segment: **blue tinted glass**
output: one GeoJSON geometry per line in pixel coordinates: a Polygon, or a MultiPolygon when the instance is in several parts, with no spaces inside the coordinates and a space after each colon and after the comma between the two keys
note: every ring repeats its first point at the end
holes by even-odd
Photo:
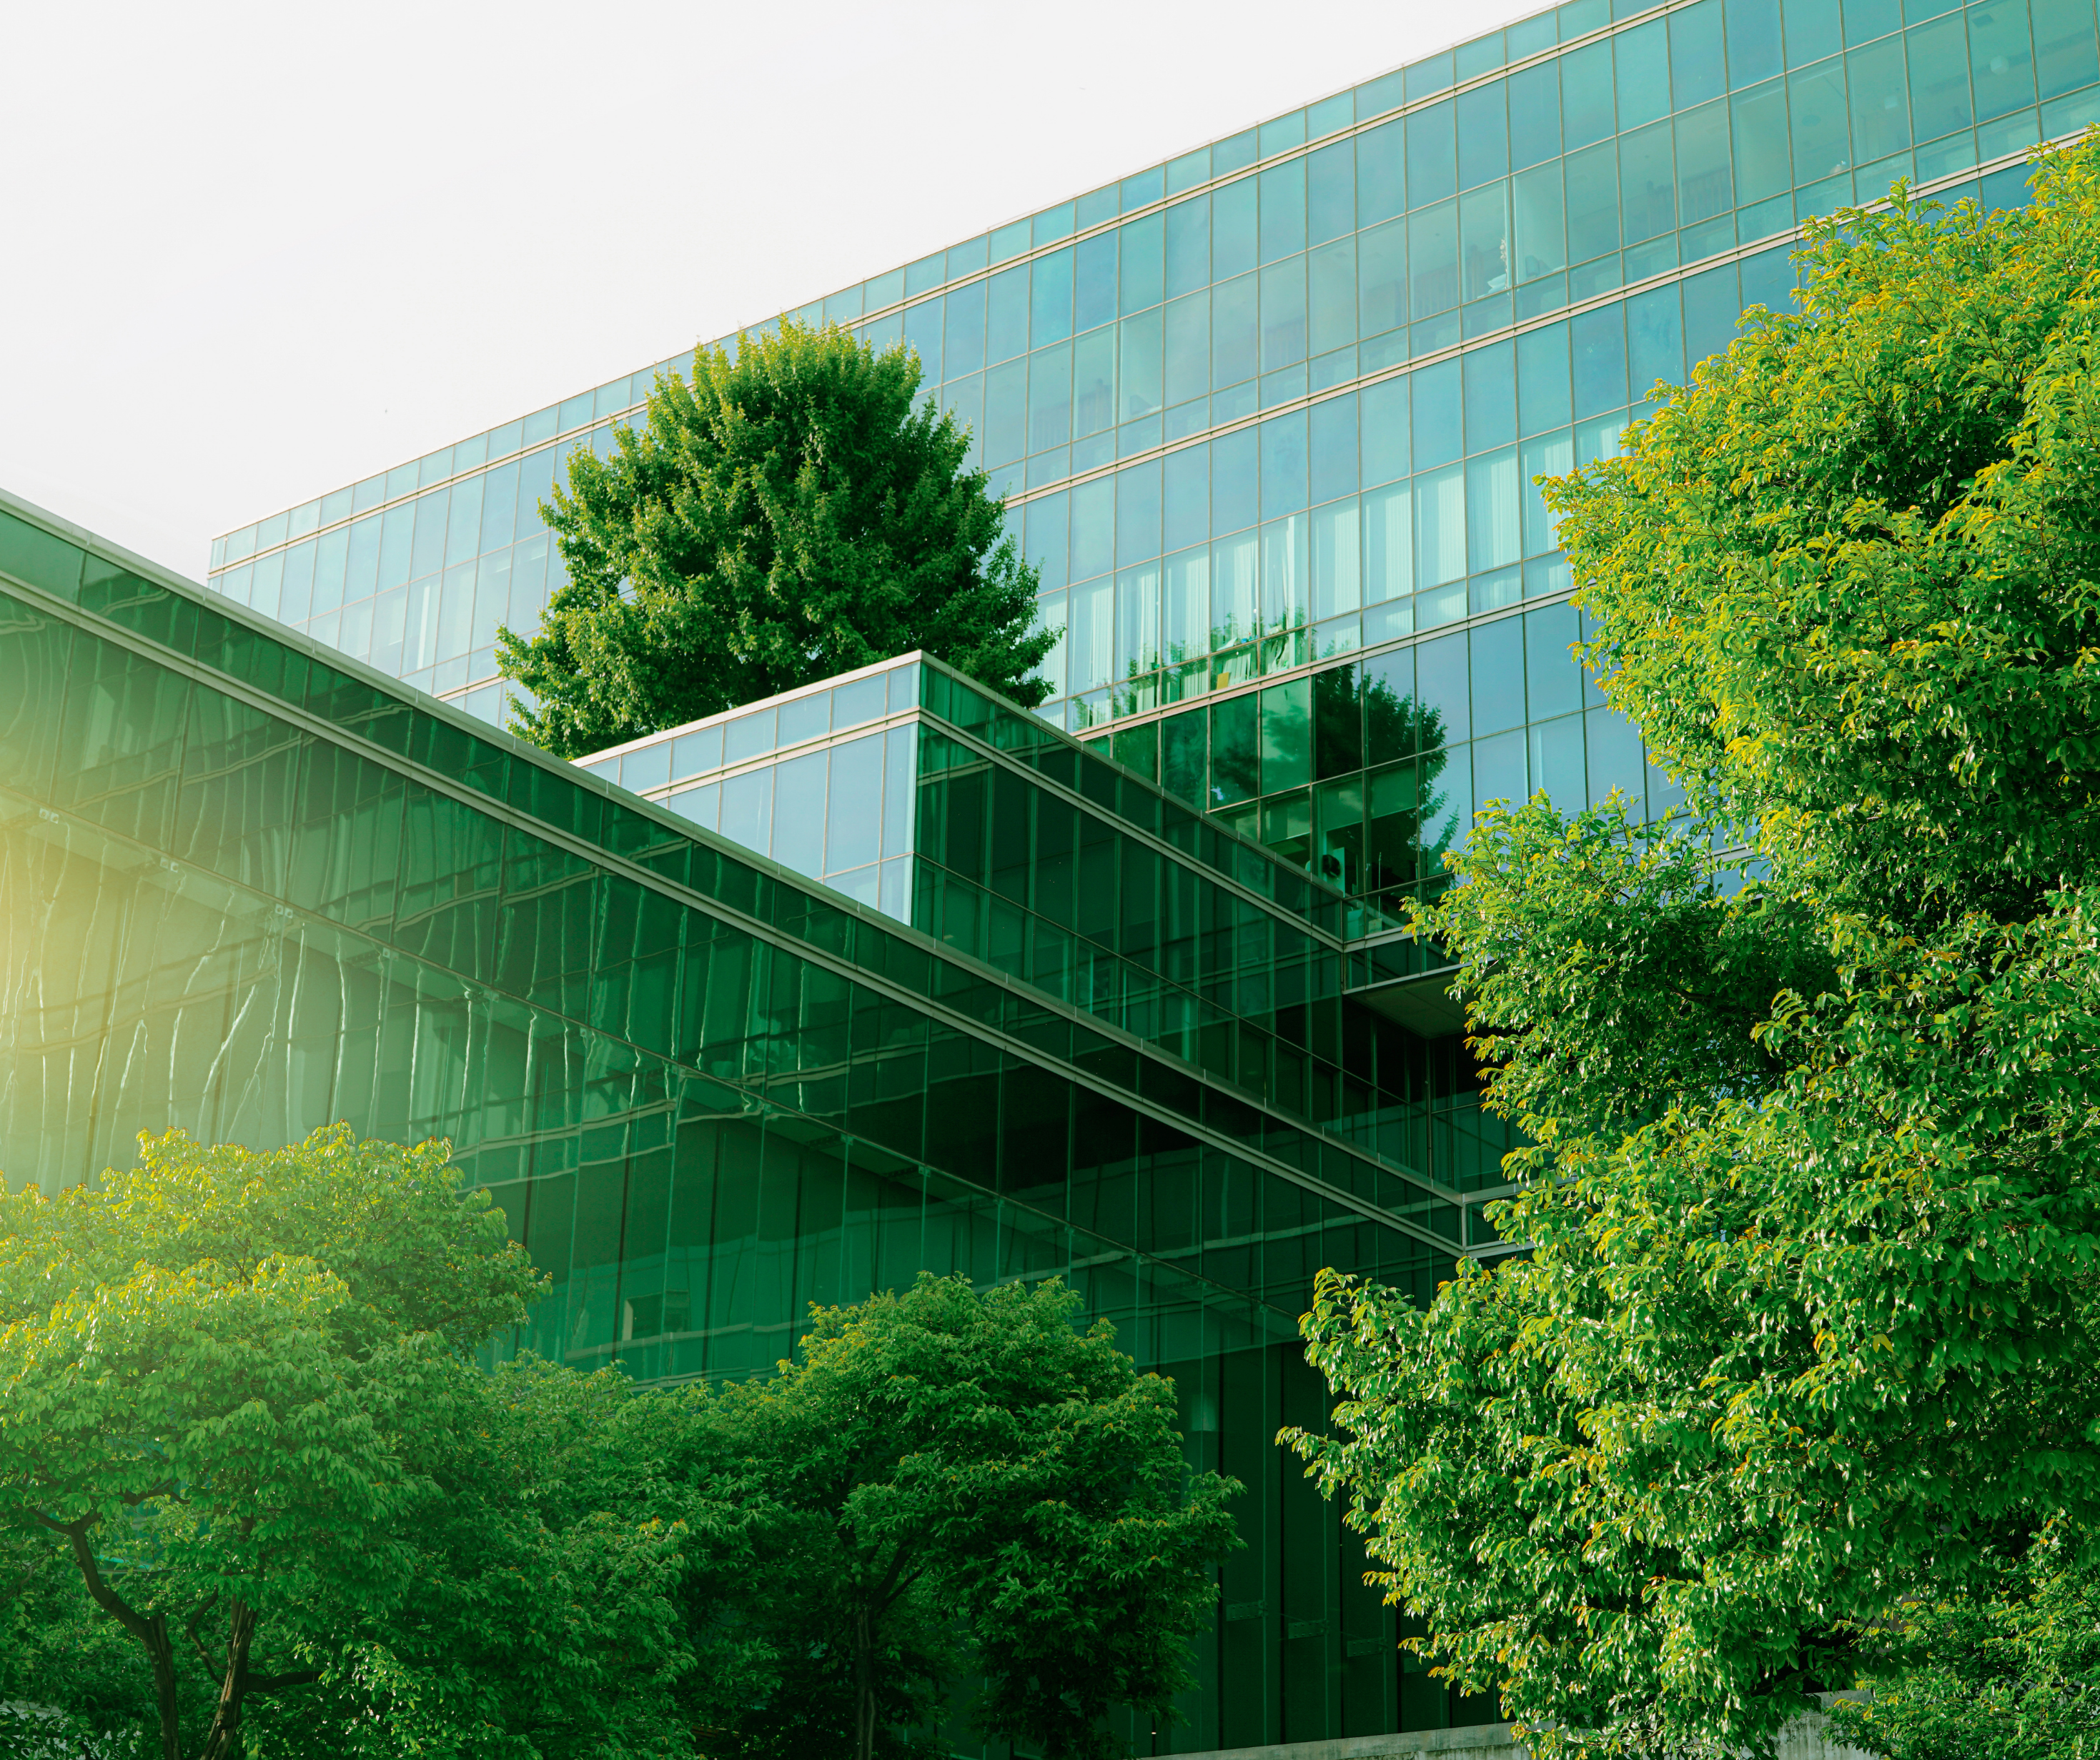
{"type": "Polygon", "coordinates": [[[1419,208],[1454,194],[1456,187],[1455,137],[1454,132],[1454,106],[1447,102],[1405,117],[1410,207],[1419,208]]]}
{"type": "Polygon", "coordinates": [[[733,763],[771,751],[776,746],[777,711],[770,708],[730,721],[724,726],[725,762],[733,763]]]}
{"type": "Polygon", "coordinates": [[[883,739],[880,735],[841,744],[830,753],[828,821],[823,864],[826,873],[836,873],[875,860],[880,855],[884,777],[883,739]]]}
{"type": "Polygon", "coordinates": [[[1617,123],[1612,68],[1612,46],[1608,42],[1593,44],[1562,57],[1560,62],[1563,134],[1566,148],[1570,152],[1610,136],[1617,123]]]}
{"type": "Polygon", "coordinates": [[[2040,76],[2040,96],[2048,99],[2100,80],[2100,45],[2096,44],[2093,10],[2088,0],[2034,0],[2033,32],[2040,76]]]}
{"type": "Polygon", "coordinates": [[[1470,661],[1472,723],[1475,737],[1491,734],[1521,724],[1524,718],[1524,662],[1522,618],[1511,617],[1475,629],[1471,633],[1470,661]]]}
{"type": "Polygon", "coordinates": [[[776,738],[779,746],[785,746],[826,735],[831,731],[829,692],[816,692],[785,702],[779,706],[776,738]]]}
{"type": "Polygon", "coordinates": [[[1035,261],[1032,266],[1030,338],[1033,348],[1058,341],[1071,334],[1072,308],[1072,253],[1062,249],[1035,261]]]}
{"type": "Polygon", "coordinates": [[[1080,581],[1109,570],[1113,565],[1114,524],[1114,481],[1105,477],[1079,486],[1070,491],[1070,551],[1072,576],[1080,581]]]}
{"type": "Polygon", "coordinates": [[[885,712],[886,679],[879,673],[836,686],[831,693],[832,701],[832,721],[834,728],[843,730],[881,717],[885,712]]]}
{"type": "Polygon", "coordinates": [[[1504,445],[1515,438],[1516,408],[1514,345],[1506,341],[1462,355],[1467,451],[1477,451],[1504,445]]]}
{"type": "Polygon", "coordinates": [[[1657,381],[1679,385],[1685,381],[1684,343],[1679,288],[1673,285],[1652,290],[1628,301],[1629,378],[1634,398],[1644,398],[1657,381]]]}
{"type": "Polygon", "coordinates": [[[1313,152],[1305,161],[1307,236],[1308,242],[1317,244],[1352,231],[1356,227],[1355,143],[1344,140],[1313,152]]]}
{"type": "Polygon", "coordinates": [[[1300,411],[1261,424],[1260,428],[1262,517],[1271,518],[1301,510],[1307,504],[1307,424],[1305,412],[1300,411]]]}
{"type": "Polygon", "coordinates": [[[1261,125],[1259,132],[1259,154],[1263,159],[1304,144],[1305,139],[1305,118],[1303,110],[1292,112],[1261,125]]]}
{"type": "Polygon", "coordinates": [[[1425,750],[1433,746],[1440,733],[1443,745],[1454,745],[1470,737],[1471,726],[1467,636],[1461,632],[1418,644],[1414,651],[1416,663],[1416,700],[1422,715],[1425,750]]]}
{"type": "Polygon", "coordinates": [[[1506,85],[1499,81],[1460,95],[1456,101],[1458,173],[1458,187],[1464,190],[1506,175],[1509,170],[1510,140],[1507,115],[1506,85]]]}
{"type": "Polygon", "coordinates": [[[1149,205],[1162,199],[1165,193],[1165,167],[1156,166],[1148,170],[1123,179],[1120,187],[1120,210],[1127,213],[1149,205]]]}
{"type": "Polygon", "coordinates": [[[1202,540],[1210,530],[1208,447],[1198,445],[1170,455],[1163,460],[1162,509],[1163,516],[1163,548],[1172,552],[1202,540]]]}
{"type": "Polygon", "coordinates": [[[1212,192],[1212,278],[1221,280],[1255,266],[1258,251],[1258,200],[1256,179],[1247,178],[1212,192]]]}
{"type": "Polygon", "coordinates": [[[1025,551],[1028,561],[1039,570],[1041,587],[1044,590],[1061,588],[1068,583],[1068,495],[1061,493],[1027,504],[1025,551]]]}
{"type": "Polygon", "coordinates": [[[1343,91],[1308,107],[1306,114],[1306,139],[1315,142],[1351,125],[1356,119],[1355,95],[1352,91],[1343,91]]]}
{"type": "Polygon", "coordinates": [[[1726,61],[1723,42],[1723,0],[1701,0],[1699,4],[1670,15],[1668,21],[1673,100],[1677,109],[1688,109],[1722,94],[1727,86],[1726,61]]]}
{"type": "Polygon", "coordinates": [[[1207,147],[1174,159],[1167,166],[1167,187],[1168,194],[1177,193],[1208,181],[1211,174],[1210,150],[1207,147]]]}
{"type": "Polygon", "coordinates": [[[1306,194],[1304,161],[1295,160],[1260,174],[1260,239],[1261,262],[1267,263],[1304,250],[1306,239],[1306,194]]]}
{"type": "Polygon", "coordinates": [[[942,377],[953,378],[980,371],[985,361],[986,284],[981,280],[956,290],[944,301],[946,309],[942,377]]]}
{"type": "Polygon", "coordinates": [[[1029,346],[1028,328],[1029,268],[1025,264],[992,276],[987,284],[986,332],[986,357],[994,363],[1025,353],[1029,346]]]}
{"type": "Polygon", "coordinates": [[[407,583],[412,558],[415,505],[411,503],[394,506],[385,515],[379,549],[377,586],[382,590],[407,583]]]}
{"type": "Polygon", "coordinates": [[[1210,199],[1207,195],[1173,206],[1166,211],[1166,295],[1170,299],[1206,285],[1210,279],[1210,199]]]}
{"type": "Polygon", "coordinates": [[[1228,139],[1214,143],[1211,149],[1211,175],[1214,178],[1228,175],[1253,163],[1256,151],[1256,130],[1250,129],[1228,139]]]}
{"type": "Polygon", "coordinates": [[[1914,134],[1921,143],[1970,125],[1973,120],[1964,23],[1957,15],[1909,30],[1906,36],[1914,134]]]}
{"type": "Polygon", "coordinates": [[[1395,121],[1357,137],[1357,225],[1367,227],[1404,212],[1407,205],[1404,124],[1395,121]]]}
{"type": "Polygon", "coordinates": [[[1134,313],[1158,303],[1164,296],[1162,249],[1164,222],[1162,215],[1154,214],[1123,227],[1120,235],[1120,310],[1134,313]]]}
{"type": "Polygon", "coordinates": [[[1577,419],[1615,409],[1626,403],[1626,360],[1623,307],[1616,306],[1581,315],[1571,321],[1570,331],[1574,379],[1575,415],[1577,419]]]}
{"type": "Polygon", "coordinates": [[[1115,315],[1117,292],[1117,233],[1111,231],[1086,240],[1075,248],[1073,333],[1082,333],[1111,319],[1115,315]]]}
{"type": "Polygon", "coordinates": [[[1128,469],[1116,475],[1116,561],[1118,566],[1147,561],[1160,553],[1161,500],[1161,465],[1157,461],[1128,469]]]}
{"type": "Polygon", "coordinates": [[[1361,394],[1361,442],[1362,482],[1367,487],[1406,476],[1410,468],[1409,380],[1402,376],[1365,388],[1361,394]]]}
{"type": "Polygon", "coordinates": [[[1308,412],[1308,455],[1310,500],[1316,505],[1353,491],[1358,485],[1357,432],[1357,398],[1352,394],[1318,403],[1308,412]]]}
{"type": "Polygon", "coordinates": [[[1461,365],[1455,359],[1418,372],[1412,376],[1414,455],[1414,469],[1427,469],[1462,455],[1461,365]]]}
{"type": "Polygon", "coordinates": [[[1667,114],[1672,109],[1667,20],[1659,19],[1616,36],[1613,46],[1618,128],[1624,132],[1667,114]]]}
{"type": "MultiPolygon", "coordinates": [[[[1527,435],[1545,433],[1565,425],[1573,420],[1567,324],[1558,323],[1524,334],[1516,340],[1520,430],[1527,435]]],[[[1733,267],[1727,271],[1732,290],[1733,267]]]]}
{"type": "Polygon", "coordinates": [[[1229,532],[1254,522],[1257,517],[1258,459],[1256,438],[1253,430],[1242,430],[1218,438],[1211,443],[1212,528],[1218,532],[1229,532]]]}
{"type": "Polygon", "coordinates": [[[1975,112],[1979,121],[1989,120],[2032,104],[2036,99],[2035,68],[2030,42],[2030,28],[2024,0],[1995,0],[1992,5],[1971,8],[1968,13],[1971,66],[1974,70],[1975,112]]]}
{"type": "Polygon", "coordinates": [[[942,377],[942,340],[945,301],[938,298],[909,307],[904,314],[904,340],[907,345],[917,354],[927,384],[938,383],[942,377]]]}
{"type": "Polygon", "coordinates": [[[1512,162],[1520,169],[1559,155],[1562,148],[1558,64],[1549,62],[1513,74],[1507,82],[1512,162]]]}
{"type": "Polygon", "coordinates": [[[1842,47],[1842,11],[1827,0],[1787,0],[1784,8],[1784,45],[1787,65],[1799,68],[1836,53],[1842,47]]]}
{"type": "Polygon", "coordinates": [[[1409,66],[1405,71],[1407,102],[1411,103],[1449,88],[1454,81],[1453,59],[1449,51],[1409,66]]]}
{"type": "Polygon", "coordinates": [[[671,775],[676,779],[718,768],[723,762],[723,734],[719,725],[678,737],[673,743],[671,775]]]}
{"type": "Polygon", "coordinates": [[[1768,79],[1782,70],[1780,7],[1778,0],[1728,0],[1725,9],[1728,74],[1730,86],[1737,89],[1768,79]]]}

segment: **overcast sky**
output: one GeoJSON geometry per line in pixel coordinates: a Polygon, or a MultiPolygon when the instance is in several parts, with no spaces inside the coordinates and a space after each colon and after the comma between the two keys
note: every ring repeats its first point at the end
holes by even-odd
{"type": "Polygon", "coordinates": [[[214,535],[1246,125],[1533,10],[1522,0],[1074,0],[1036,7],[917,0],[765,4],[581,3],[115,6],[82,0],[12,15],[0,159],[10,169],[0,282],[0,485],[197,579],[214,535]]]}

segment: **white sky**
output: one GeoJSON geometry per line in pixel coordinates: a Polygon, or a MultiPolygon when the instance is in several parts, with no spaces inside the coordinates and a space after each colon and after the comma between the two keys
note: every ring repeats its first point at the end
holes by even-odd
{"type": "Polygon", "coordinates": [[[1030,7],[945,0],[676,5],[638,1],[151,6],[76,3],[24,7],[8,21],[9,97],[0,110],[0,161],[8,169],[0,266],[0,486],[199,579],[213,535],[1131,172],[1533,11],[1538,0],[1079,0],[1030,7]]]}

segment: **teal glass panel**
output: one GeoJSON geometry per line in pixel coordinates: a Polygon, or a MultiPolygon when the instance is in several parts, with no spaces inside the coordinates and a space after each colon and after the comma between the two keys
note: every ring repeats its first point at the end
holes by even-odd
{"type": "Polygon", "coordinates": [[[1356,140],[1357,175],[1357,225],[1366,227],[1401,213],[1408,208],[1404,123],[1396,120],[1360,134],[1356,140]]]}
{"type": "Polygon", "coordinates": [[[1921,143],[1969,126],[1974,120],[1967,59],[1965,29],[1961,16],[1952,15],[1908,30],[1905,34],[1913,132],[1921,143]]]}
{"type": "Polygon", "coordinates": [[[1445,199],[1456,191],[1457,178],[1454,106],[1447,103],[1410,114],[1405,120],[1409,206],[1416,209],[1445,199]]]}
{"type": "Polygon", "coordinates": [[[1623,133],[1668,115],[1672,109],[1669,21],[1660,18],[1617,34],[1612,42],[1617,129],[1623,133]]]}
{"type": "Polygon", "coordinates": [[[1745,88],[1774,77],[1782,70],[1781,12],[1779,0],[1727,0],[1725,9],[1728,77],[1732,89],[1745,88]]]}
{"type": "Polygon", "coordinates": [[[2040,97],[2051,99],[2100,81],[2100,40],[2097,40],[2091,0],[2033,0],[2032,29],[2040,97]]]}
{"type": "Polygon", "coordinates": [[[1802,68],[1838,53],[1843,46],[1842,8],[1816,0],[1788,0],[1784,8],[1784,43],[1786,62],[1789,68],[1802,68]]]}
{"type": "Polygon", "coordinates": [[[1726,92],[1728,84],[1723,37],[1723,0],[1699,0],[1699,4],[1670,13],[1668,19],[1672,97],[1676,109],[1688,110],[1726,92]]]}
{"type": "Polygon", "coordinates": [[[1988,5],[1971,8],[1967,14],[1976,118],[1981,122],[2034,104],[2036,94],[2027,0],[1992,0],[1988,5]]]}

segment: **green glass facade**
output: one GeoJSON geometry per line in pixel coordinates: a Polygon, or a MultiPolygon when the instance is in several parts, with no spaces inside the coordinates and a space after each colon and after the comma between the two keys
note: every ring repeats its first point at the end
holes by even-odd
{"type": "MultiPolygon", "coordinates": [[[[971,883],[970,933],[943,902],[930,935],[821,888],[666,807],[530,748],[15,502],[0,504],[0,1155],[10,1177],[60,1185],[126,1159],[134,1133],[176,1123],[209,1138],[271,1144],[338,1116],[372,1135],[452,1137],[466,1177],[489,1186],[557,1289],[501,1348],[657,1379],[761,1371],[789,1349],[808,1302],[850,1300],[929,1267],[994,1280],[1061,1274],[1180,1390],[1189,1458],[1241,1477],[1246,1550],[1224,1567],[1219,1619],[1169,1752],[1475,1721],[1485,1714],[1410,1670],[1333,1516],[1270,1441],[1282,1423],[1317,1419],[1322,1396],[1291,1344],[1317,1268],[1342,1265],[1426,1291],[1463,1247],[1478,1197],[1399,1159],[1433,1084],[1422,1042],[1376,1009],[1391,979],[1348,931],[1347,900],[1057,733],[920,660],[877,670],[885,740],[907,733],[915,900],[971,883]],[[1017,803],[1039,869],[1059,836],[1087,890],[1110,878],[1113,918],[1092,922],[1042,888],[1015,900],[1000,825],[1017,803]],[[1016,961],[1043,935],[1021,913],[1064,933],[1058,979],[1016,961]],[[1201,1005],[1187,1031],[1162,999],[1172,984],[1201,1005]],[[1312,1102],[1324,1045],[1335,1103],[1312,1102]]],[[[813,753],[852,770],[861,724],[828,730],[813,753]]],[[[791,811],[805,744],[774,766],[791,811]]]]}
{"type": "Polygon", "coordinates": [[[932,398],[964,421],[1040,579],[1050,700],[1030,715],[914,655],[562,766],[496,733],[496,627],[530,627],[563,576],[536,508],[570,448],[607,448],[673,357],[223,537],[206,595],[18,507],[0,528],[0,1152],[15,1177],[80,1178],[162,1123],[259,1143],[338,1116],[385,1136],[449,1135],[560,1287],[516,1345],[651,1378],[748,1372],[781,1355],[808,1300],[849,1300],[927,1268],[1070,1278],[1181,1391],[1190,1455],[1242,1477],[1249,1549],[1229,1565],[1187,1727],[1136,1751],[1191,1752],[1484,1721],[1403,1660],[1345,1536],[1269,1440],[1321,1403],[1290,1344],[1314,1270],[1334,1264],[1427,1291],[1458,1254],[1502,1252],[1483,1219],[1509,1138],[1486,1116],[1438,976],[1397,926],[1485,801],[1544,791],[1565,808],[1620,794],[1652,815],[1677,796],[1571,655],[1583,623],[1533,477],[1610,452],[1656,380],[1681,381],[1754,304],[1784,305],[1801,220],[1908,180],[1939,200],[2023,200],[2025,148],[2100,121],[2100,26],[2093,0],[1575,0],[838,293],[792,314],[915,350],[932,398]]]}

